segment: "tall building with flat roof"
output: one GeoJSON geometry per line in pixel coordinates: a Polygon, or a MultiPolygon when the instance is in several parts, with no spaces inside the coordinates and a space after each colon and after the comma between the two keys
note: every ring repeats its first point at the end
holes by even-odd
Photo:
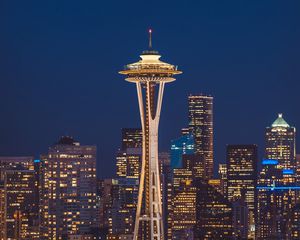
{"type": "Polygon", "coordinates": [[[110,187],[111,204],[107,210],[108,216],[108,239],[116,239],[112,237],[119,237],[127,235],[131,237],[127,239],[132,239],[133,237],[134,224],[136,211],[138,192],[138,179],[122,178],[112,179],[110,187]]]}
{"type": "Polygon", "coordinates": [[[142,128],[122,128],[122,150],[125,150],[129,148],[142,148],[143,140],[142,128]]]}
{"type": "Polygon", "coordinates": [[[4,190],[5,212],[4,218],[5,220],[5,226],[4,231],[5,239],[39,239],[39,214],[37,190],[38,186],[37,187],[36,175],[34,170],[28,170],[21,166],[10,170],[6,169],[4,172],[4,190]]]}
{"type": "Polygon", "coordinates": [[[197,188],[196,203],[196,224],[194,230],[194,239],[232,239],[233,228],[232,223],[232,206],[230,202],[221,194],[213,187],[206,182],[201,179],[194,179],[192,185],[197,188]]]}
{"type": "Polygon", "coordinates": [[[222,193],[225,196],[227,196],[227,165],[225,164],[219,164],[218,175],[219,175],[221,187],[222,193]]]}
{"type": "Polygon", "coordinates": [[[257,164],[258,160],[257,145],[253,144],[248,145],[228,145],[227,148],[227,197],[229,201],[234,201],[240,199],[244,199],[249,209],[249,227],[248,225],[249,233],[249,238],[254,240],[255,234],[255,222],[254,222],[256,211],[256,191],[255,191],[257,176],[257,164]]]}
{"type": "Polygon", "coordinates": [[[117,170],[116,174],[118,178],[131,178],[138,179],[140,175],[142,159],[142,130],[139,128],[122,128],[122,134],[121,147],[117,153],[116,160],[116,166],[117,170]]]}
{"type": "Polygon", "coordinates": [[[34,158],[31,156],[4,156],[0,157],[0,180],[3,180],[4,178],[4,171],[7,169],[13,169],[21,166],[22,167],[29,170],[34,170],[34,158]]]}
{"type": "Polygon", "coordinates": [[[289,125],[283,118],[283,114],[278,114],[278,118],[275,120],[271,126],[266,128],[265,136],[266,140],[265,153],[265,159],[275,159],[279,161],[279,165],[286,169],[292,169],[296,170],[296,150],[295,152],[296,146],[295,144],[296,140],[296,128],[289,125]]]}
{"type": "Polygon", "coordinates": [[[299,221],[296,208],[297,206],[297,193],[300,189],[300,186],[297,186],[295,180],[295,174],[293,171],[282,168],[278,160],[272,159],[264,159],[262,162],[262,169],[258,178],[257,191],[257,218],[256,239],[260,240],[271,239],[281,239],[285,240],[296,239],[293,237],[299,233],[294,227],[298,225],[299,227],[299,221]]]}
{"type": "Polygon", "coordinates": [[[170,150],[171,156],[171,166],[173,169],[182,167],[182,156],[185,154],[193,154],[194,152],[194,138],[192,134],[191,133],[187,134],[188,133],[183,133],[179,138],[172,140],[171,141],[171,152],[170,150]]]}
{"type": "Polygon", "coordinates": [[[43,231],[43,239],[67,239],[77,235],[90,234],[93,228],[99,225],[97,222],[96,195],[97,180],[96,179],[96,146],[81,146],[79,142],[74,141],[71,137],[62,137],[59,142],[50,147],[47,155],[43,156],[41,165],[42,167],[43,179],[41,180],[42,186],[42,192],[44,193],[41,197],[41,209],[42,217],[41,228],[43,231]]]}
{"type": "Polygon", "coordinates": [[[194,137],[195,145],[194,150],[195,148],[195,153],[203,156],[204,162],[205,178],[209,179],[213,178],[214,160],[213,139],[213,97],[211,96],[199,94],[200,95],[191,95],[188,97],[189,123],[189,128],[194,137]]]}

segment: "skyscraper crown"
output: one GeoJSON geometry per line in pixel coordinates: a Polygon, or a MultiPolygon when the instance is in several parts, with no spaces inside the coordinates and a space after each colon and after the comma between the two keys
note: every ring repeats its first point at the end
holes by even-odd
{"type": "Polygon", "coordinates": [[[278,118],[273,122],[272,127],[282,127],[287,128],[291,126],[284,120],[282,116],[284,114],[280,113],[278,114],[278,118]]]}

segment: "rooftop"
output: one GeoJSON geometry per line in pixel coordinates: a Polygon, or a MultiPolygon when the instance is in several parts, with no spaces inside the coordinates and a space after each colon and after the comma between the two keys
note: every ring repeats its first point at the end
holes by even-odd
{"type": "Polygon", "coordinates": [[[282,116],[284,115],[281,113],[279,113],[278,116],[278,118],[273,122],[272,127],[282,127],[287,128],[291,126],[284,120],[282,116]]]}

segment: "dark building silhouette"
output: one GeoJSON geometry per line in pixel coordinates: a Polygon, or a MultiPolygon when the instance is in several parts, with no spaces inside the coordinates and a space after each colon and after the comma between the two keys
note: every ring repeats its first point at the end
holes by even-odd
{"type": "Polygon", "coordinates": [[[221,194],[217,191],[210,185],[200,179],[196,179],[193,183],[197,190],[196,201],[196,224],[194,230],[194,240],[211,239],[231,239],[233,230],[232,223],[232,207],[230,202],[221,194]]]}

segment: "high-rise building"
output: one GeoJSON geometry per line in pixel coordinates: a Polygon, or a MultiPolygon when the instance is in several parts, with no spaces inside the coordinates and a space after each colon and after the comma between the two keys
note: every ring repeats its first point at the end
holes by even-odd
{"type": "Polygon", "coordinates": [[[194,152],[194,140],[193,135],[189,133],[189,134],[184,133],[181,137],[178,138],[171,141],[171,167],[174,168],[181,168],[182,166],[182,156],[185,154],[193,154],[194,152]]]}
{"type": "Polygon", "coordinates": [[[134,240],[139,239],[163,239],[164,237],[161,189],[158,156],[158,128],[162,102],[164,89],[166,83],[171,82],[175,80],[174,75],[181,73],[176,66],[160,61],[160,54],[152,49],[151,34],[151,29],[150,32],[149,50],[144,51],[140,57],[142,59],[135,63],[126,65],[125,69],[119,73],[126,75],[126,80],[136,84],[137,89],[140,113],[143,136],[143,154],[140,181],[140,187],[135,225],[134,234],[134,240]],[[143,232],[139,230],[143,228],[143,232]]]}
{"type": "Polygon", "coordinates": [[[141,148],[131,148],[124,151],[118,151],[116,158],[117,160],[116,166],[117,168],[117,177],[131,178],[138,179],[140,175],[141,163],[141,159],[142,155],[141,152],[141,148]]]}
{"type": "Polygon", "coordinates": [[[117,177],[126,178],[131,178],[138,179],[140,175],[142,158],[142,134],[141,129],[135,128],[122,128],[122,143],[121,148],[118,152],[116,157],[117,163],[116,162],[117,172],[117,177]]]}
{"type": "Polygon", "coordinates": [[[118,179],[112,179],[110,187],[111,187],[109,195],[111,196],[111,200],[109,208],[107,209],[108,219],[108,231],[109,233],[107,239],[117,239],[121,237],[127,236],[129,240],[133,238],[134,223],[136,211],[138,192],[138,179],[122,178],[118,179]]]}
{"type": "Polygon", "coordinates": [[[5,221],[6,223],[5,214],[5,208],[6,210],[5,201],[5,192],[4,181],[1,181],[0,179],[0,239],[3,240],[6,238],[5,235],[5,221]]]}
{"type": "Polygon", "coordinates": [[[141,128],[122,128],[122,150],[125,150],[129,148],[142,148],[143,139],[142,130],[141,128]]]}
{"type": "Polygon", "coordinates": [[[296,170],[296,156],[295,147],[296,129],[288,124],[283,118],[282,114],[278,114],[278,118],[275,120],[271,126],[266,128],[266,135],[265,158],[268,159],[275,159],[279,161],[279,165],[286,169],[292,169],[296,170]]]}
{"type": "MultiPolygon", "coordinates": [[[[7,207],[8,209],[7,201],[7,197],[10,189],[6,187],[5,178],[7,181],[7,176],[6,171],[10,170],[11,171],[15,169],[22,170],[20,169],[34,171],[34,158],[30,156],[5,157],[0,157],[0,215],[0,239],[6,239],[5,235],[6,235],[7,231],[7,227],[17,227],[14,225],[7,225],[6,222],[9,217],[6,212],[7,207]]],[[[26,206],[28,199],[24,199],[30,196],[30,201],[34,202],[38,201],[38,197],[35,191],[37,191],[37,185],[30,185],[31,190],[29,191],[34,191],[33,195],[27,194],[19,189],[16,189],[16,195],[18,191],[18,193],[24,197],[23,201],[26,206]]],[[[34,235],[33,227],[33,222],[31,222],[28,228],[32,228],[33,234],[34,235]]],[[[38,221],[34,221],[35,226],[38,225],[38,221]]],[[[32,220],[34,217],[28,217],[32,220]]],[[[11,186],[10,182],[6,183],[11,186]]],[[[12,211],[11,207],[8,211],[12,211]]],[[[20,199],[20,203],[15,204],[22,204],[20,199]]],[[[24,221],[21,223],[24,224],[24,221]]],[[[34,211],[33,213],[32,215],[34,215],[34,211]]]]}
{"type": "Polygon", "coordinates": [[[248,237],[249,229],[249,209],[246,202],[244,198],[239,198],[232,203],[232,211],[233,217],[232,221],[233,229],[233,234],[232,239],[240,240],[241,239],[251,239],[251,237],[248,237]]]}
{"type": "Polygon", "coordinates": [[[225,164],[219,164],[218,174],[219,174],[220,181],[222,193],[225,196],[227,196],[227,165],[225,164]]]}
{"type": "MultiPolygon", "coordinates": [[[[168,218],[169,212],[168,203],[169,201],[168,196],[169,198],[168,189],[169,188],[172,181],[172,173],[171,166],[170,153],[168,152],[160,152],[158,157],[159,161],[160,168],[161,178],[162,206],[163,213],[164,229],[168,229],[168,218]]],[[[163,233],[165,233],[165,239],[167,239],[167,230],[163,233]]]]}
{"type": "Polygon", "coordinates": [[[98,224],[99,226],[96,205],[96,192],[97,188],[96,171],[96,146],[81,146],[79,142],[74,141],[71,137],[62,137],[59,142],[50,147],[47,155],[41,157],[41,175],[43,176],[41,180],[41,190],[42,194],[40,202],[41,214],[41,229],[42,235],[41,239],[66,239],[80,236],[89,235],[98,224]]]}
{"type": "Polygon", "coordinates": [[[300,239],[300,203],[297,203],[294,207],[292,211],[291,228],[291,239],[293,240],[300,239]]]}
{"type": "Polygon", "coordinates": [[[297,219],[297,215],[294,215],[297,202],[296,192],[300,190],[300,187],[296,185],[294,173],[291,169],[284,169],[277,159],[266,159],[262,161],[262,169],[259,176],[257,188],[257,220],[256,239],[260,240],[267,239],[279,239],[286,240],[293,239],[292,236],[297,235],[297,231],[293,231],[293,226],[296,226],[298,220],[294,221],[294,219],[297,219]]]}
{"type": "Polygon", "coordinates": [[[196,224],[194,228],[194,239],[232,239],[232,233],[233,229],[232,224],[232,207],[230,202],[221,194],[205,181],[199,179],[193,180],[193,186],[197,188],[196,205],[196,224]]]}
{"type": "Polygon", "coordinates": [[[39,214],[37,190],[38,186],[37,187],[36,175],[34,170],[29,170],[20,165],[14,169],[8,170],[9,169],[4,170],[4,190],[5,212],[4,211],[5,226],[3,234],[5,236],[4,239],[39,239],[39,214]]]}
{"type": "Polygon", "coordinates": [[[11,170],[15,168],[17,168],[21,166],[25,168],[23,169],[34,170],[34,158],[31,156],[18,156],[16,157],[0,157],[0,180],[4,180],[4,172],[6,169],[10,169],[11,170]]]}
{"type": "Polygon", "coordinates": [[[196,224],[196,192],[197,194],[196,188],[191,185],[192,182],[189,180],[184,181],[180,181],[182,182],[176,187],[174,191],[174,195],[172,199],[172,208],[171,217],[172,221],[169,227],[171,231],[171,239],[177,240],[184,239],[189,239],[193,233],[193,230],[196,224]]]}
{"type": "Polygon", "coordinates": [[[203,155],[195,154],[186,154],[182,155],[182,162],[183,168],[191,170],[193,173],[193,177],[196,178],[205,178],[205,175],[203,155]]]}
{"type": "MultiPolygon", "coordinates": [[[[296,176],[298,185],[300,186],[300,154],[296,154],[296,176]]],[[[300,197],[300,194],[299,195],[300,197]]]]}
{"type": "Polygon", "coordinates": [[[189,128],[194,137],[195,146],[194,148],[196,154],[203,156],[205,177],[209,179],[213,178],[214,155],[213,146],[213,97],[211,96],[203,95],[191,95],[188,97],[189,105],[188,110],[189,108],[189,128]]]}
{"type": "Polygon", "coordinates": [[[257,176],[257,164],[258,160],[257,149],[257,145],[251,144],[253,145],[228,145],[227,148],[227,197],[229,201],[234,201],[243,198],[245,201],[249,209],[249,220],[248,218],[249,226],[249,239],[255,239],[255,224],[254,220],[256,211],[255,204],[256,201],[255,192],[257,176]]]}
{"type": "Polygon", "coordinates": [[[168,224],[168,239],[231,239],[232,235],[232,208],[230,202],[220,193],[220,189],[214,184],[215,180],[204,181],[202,177],[195,176],[195,171],[192,159],[183,164],[185,168],[174,168],[172,187],[170,194],[168,224]]]}

